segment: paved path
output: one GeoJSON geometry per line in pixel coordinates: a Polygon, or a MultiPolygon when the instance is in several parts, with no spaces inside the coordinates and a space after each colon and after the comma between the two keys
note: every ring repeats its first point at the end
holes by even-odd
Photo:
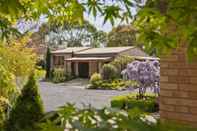
{"type": "Polygon", "coordinates": [[[84,103],[86,105],[87,105],[91,104],[93,107],[98,108],[98,109],[103,107],[110,106],[110,101],[113,96],[115,96],[123,94],[127,94],[131,91],[125,91],[105,90],[101,90],[85,89],[85,88],[87,85],[87,80],[79,79],[65,83],[57,84],[55,84],[47,82],[40,82],[40,88],[41,96],[43,100],[45,108],[45,111],[51,111],[57,109],[57,107],[64,105],[69,102],[70,103],[75,103],[77,107],[82,108],[84,103]]]}

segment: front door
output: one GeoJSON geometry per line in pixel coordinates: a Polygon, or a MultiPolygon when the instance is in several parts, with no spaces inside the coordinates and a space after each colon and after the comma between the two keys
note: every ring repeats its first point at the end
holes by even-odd
{"type": "Polygon", "coordinates": [[[84,78],[88,78],[89,76],[89,63],[87,62],[80,62],[78,65],[78,67],[79,77],[84,78]]]}

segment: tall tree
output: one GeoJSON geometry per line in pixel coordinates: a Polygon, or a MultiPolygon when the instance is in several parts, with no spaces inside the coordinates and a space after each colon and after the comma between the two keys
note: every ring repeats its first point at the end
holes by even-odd
{"type": "Polygon", "coordinates": [[[49,33],[46,36],[47,40],[45,41],[50,45],[48,46],[54,47],[63,46],[72,47],[89,46],[96,47],[101,45],[99,44],[105,44],[106,42],[106,35],[104,32],[100,31],[99,31],[92,25],[88,22],[86,21],[82,24],[73,24],[65,23],[62,25],[54,24],[50,25],[49,29],[49,33]]]}
{"type": "Polygon", "coordinates": [[[107,46],[109,47],[124,46],[132,46],[136,44],[136,35],[137,31],[130,25],[120,25],[120,26],[113,28],[111,32],[108,33],[107,46]]]}
{"type": "Polygon", "coordinates": [[[46,58],[46,62],[45,60],[46,64],[46,74],[45,78],[47,79],[50,78],[51,72],[51,52],[49,46],[47,49],[46,58]]]}

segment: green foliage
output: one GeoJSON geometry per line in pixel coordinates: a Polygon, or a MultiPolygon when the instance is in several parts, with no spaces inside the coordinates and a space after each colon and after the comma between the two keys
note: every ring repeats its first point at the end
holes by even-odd
{"type": "Polygon", "coordinates": [[[122,90],[126,88],[125,86],[125,82],[123,80],[115,79],[117,80],[107,81],[102,81],[102,83],[100,85],[100,89],[107,89],[118,90],[122,90]]]}
{"type": "Polygon", "coordinates": [[[117,72],[118,74],[116,67],[114,65],[110,64],[105,64],[104,66],[103,64],[102,71],[102,79],[105,80],[112,80],[116,78],[117,78],[117,72]]]}
{"type": "Polygon", "coordinates": [[[139,83],[137,81],[131,80],[126,80],[125,83],[125,87],[128,88],[130,87],[137,88],[139,87],[139,83]]]}
{"type": "Polygon", "coordinates": [[[11,73],[15,76],[20,77],[25,77],[29,75],[34,69],[36,61],[36,55],[33,51],[33,49],[27,47],[27,37],[21,37],[16,40],[12,39],[12,40],[10,43],[10,45],[4,45],[0,46],[0,64],[3,66],[11,73]]]}
{"type": "Polygon", "coordinates": [[[98,80],[93,83],[92,82],[89,88],[94,89],[100,89],[104,90],[102,89],[107,90],[122,90],[126,88],[125,83],[124,81],[120,80],[116,79],[118,80],[113,80],[109,81],[105,80],[98,80]]]}
{"type": "Polygon", "coordinates": [[[99,87],[101,82],[102,82],[102,77],[99,73],[95,73],[91,76],[90,81],[91,87],[94,88],[99,87]]]}
{"type": "MultiPolygon", "coordinates": [[[[10,45],[0,45],[0,98],[3,98],[7,100],[10,107],[15,101],[15,99],[19,92],[19,89],[26,79],[25,78],[31,73],[34,68],[35,64],[35,55],[32,51],[32,49],[26,47],[26,44],[23,43],[27,40],[23,38],[20,39],[11,41],[10,45]],[[19,80],[19,77],[22,81],[22,82],[17,80],[19,80]]],[[[8,109],[8,105],[5,106],[5,102],[4,104],[1,103],[2,101],[0,100],[0,127],[3,123],[5,119],[6,120],[7,119],[8,109]]]]}
{"type": "Polygon", "coordinates": [[[90,86],[88,88],[92,89],[113,90],[123,90],[127,88],[136,86],[138,83],[134,81],[125,81],[120,79],[108,80],[104,80],[102,79],[100,74],[96,73],[92,75],[90,81],[90,86]]]}
{"type": "Polygon", "coordinates": [[[107,108],[105,108],[98,110],[95,109],[90,107],[91,108],[76,109],[73,105],[69,104],[67,104],[59,109],[56,113],[52,113],[55,115],[48,115],[44,117],[45,120],[40,124],[41,129],[43,126],[44,130],[42,131],[52,131],[57,129],[61,131],[66,130],[73,131],[71,130],[90,131],[193,131],[197,130],[195,128],[191,128],[183,125],[178,125],[175,123],[159,123],[161,122],[153,123],[146,123],[141,119],[145,119],[145,114],[138,109],[134,109],[126,111],[122,110],[107,108]]]}
{"type": "Polygon", "coordinates": [[[50,78],[51,68],[51,52],[49,47],[47,48],[46,59],[46,74],[45,78],[48,79],[50,78]]]}
{"type": "Polygon", "coordinates": [[[16,93],[15,83],[13,82],[15,79],[14,75],[7,70],[6,69],[4,66],[0,65],[0,75],[1,73],[0,78],[0,88],[1,86],[0,91],[0,96],[10,99],[8,98],[11,98],[12,94],[15,93],[16,93]]]}
{"type": "Polygon", "coordinates": [[[36,61],[36,56],[32,49],[27,47],[26,43],[27,41],[26,37],[21,37],[23,38],[19,38],[16,40],[13,39],[10,43],[10,45],[0,45],[0,74],[1,72],[0,79],[0,95],[1,95],[9,99],[10,103],[12,104],[15,98],[16,94],[23,85],[25,82],[26,78],[34,69],[36,61]]]}
{"type": "Polygon", "coordinates": [[[9,100],[4,97],[0,96],[0,131],[3,131],[1,129],[5,128],[4,127],[4,126],[6,119],[6,115],[7,111],[6,111],[10,105],[9,100]]]}
{"type": "Polygon", "coordinates": [[[80,1],[74,0],[64,1],[60,0],[56,1],[41,0],[35,1],[23,0],[17,1],[19,0],[12,0],[10,1],[1,1],[0,4],[0,19],[1,17],[0,26],[1,32],[2,32],[0,36],[6,37],[5,38],[9,37],[9,34],[17,34],[13,31],[17,31],[17,29],[15,28],[9,28],[16,24],[17,21],[22,19],[34,21],[38,20],[41,16],[45,16],[47,20],[48,18],[49,23],[53,23],[62,24],[62,26],[65,22],[72,23],[78,23],[82,24],[84,19],[84,12],[87,11],[95,17],[99,15],[97,14],[101,14],[104,18],[104,24],[108,21],[112,23],[113,24],[115,23],[115,19],[125,20],[128,22],[127,20],[132,18],[131,13],[131,7],[133,7],[137,4],[134,5],[135,2],[133,2],[126,0],[110,1],[110,5],[108,1],[102,0],[101,1],[89,0],[80,1]]]}
{"type": "Polygon", "coordinates": [[[61,68],[54,68],[52,74],[52,80],[54,83],[58,83],[63,82],[66,80],[65,70],[61,68]]]}
{"type": "Polygon", "coordinates": [[[52,122],[51,121],[47,121],[47,122],[39,124],[40,129],[38,130],[43,131],[64,131],[64,128],[59,126],[58,126],[52,122]]]}
{"type": "Polygon", "coordinates": [[[45,60],[41,59],[42,58],[37,58],[36,66],[41,67],[43,69],[45,69],[46,65],[45,64],[45,60]]]}
{"type": "Polygon", "coordinates": [[[145,99],[139,99],[137,98],[137,94],[133,93],[128,95],[122,96],[117,96],[112,99],[111,103],[111,107],[115,108],[124,109],[130,109],[137,108],[145,112],[154,112],[158,111],[158,107],[156,103],[156,97],[154,95],[150,95],[150,94],[145,95],[145,99]]]}
{"type": "Polygon", "coordinates": [[[46,74],[46,72],[43,68],[42,70],[42,67],[36,67],[35,72],[35,77],[37,80],[45,78],[46,74]]]}
{"type": "Polygon", "coordinates": [[[183,44],[184,45],[188,47],[187,53],[189,57],[190,60],[194,59],[197,55],[197,44],[193,44],[197,42],[196,35],[197,27],[196,29],[197,18],[196,20],[197,14],[196,12],[197,2],[192,1],[188,0],[172,0],[164,1],[158,0],[152,1],[154,0],[148,0],[145,5],[138,13],[134,22],[134,24],[136,28],[139,32],[138,39],[138,41],[141,41],[144,45],[145,49],[150,52],[154,52],[158,54],[163,54],[170,53],[171,49],[174,49],[178,47],[183,44]]]}
{"type": "Polygon", "coordinates": [[[120,20],[128,22],[134,20],[134,24],[138,32],[138,42],[141,41],[144,45],[145,49],[150,52],[153,52],[158,54],[165,53],[171,49],[177,47],[181,43],[188,43],[188,54],[189,58],[195,58],[197,55],[196,34],[197,28],[196,12],[197,2],[189,0],[170,0],[166,1],[156,0],[147,0],[144,5],[142,0],[137,0],[132,1],[126,0],[113,0],[109,1],[103,0],[98,1],[92,0],[84,0],[83,2],[75,0],[64,1],[60,0],[55,1],[41,0],[36,1],[20,0],[12,0],[10,1],[0,1],[0,19],[1,17],[0,26],[0,34],[1,38],[5,38],[16,35],[17,29],[10,27],[15,27],[16,22],[22,19],[29,20],[38,20],[40,16],[44,16],[48,19],[49,23],[57,23],[62,25],[66,22],[71,23],[78,23],[82,24],[84,19],[83,15],[86,10],[95,17],[101,14],[104,18],[104,24],[108,21],[113,25],[116,20],[120,20]],[[134,19],[131,12],[133,10],[130,8],[135,8],[138,10],[137,14],[134,19]]]}
{"type": "Polygon", "coordinates": [[[127,66],[127,65],[133,61],[135,59],[133,57],[125,55],[120,55],[122,56],[118,56],[118,57],[114,59],[115,60],[110,63],[115,66],[118,71],[119,77],[121,74],[122,70],[124,70],[127,66]]]}
{"type": "Polygon", "coordinates": [[[51,74],[51,78],[52,82],[57,83],[59,83],[71,80],[76,76],[72,76],[70,73],[66,73],[64,69],[62,68],[54,68],[51,72],[52,76],[51,74]]]}
{"type": "Polygon", "coordinates": [[[12,108],[8,122],[6,127],[7,131],[19,131],[24,130],[27,128],[33,128],[36,122],[38,122],[42,117],[44,112],[42,103],[41,98],[38,91],[38,86],[34,77],[34,75],[31,75],[27,83],[24,87],[21,94],[17,99],[15,104],[12,108]]]}
{"type": "Polygon", "coordinates": [[[114,28],[108,33],[107,46],[110,47],[126,46],[132,46],[136,44],[136,30],[130,25],[121,25],[119,26],[114,28]]]}
{"type": "Polygon", "coordinates": [[[120,13],[121,8],[119,6],[115,5],[111,5],[109,6],[105,6],[103,13],[104,11],[103,15],[104,13],[104,25],[107,21],[108,20],[109,20],[113,26],[115,23],[115,19],[120,18],[121,18],[120,13]]]}
{"type": "MultiPolygon", "coordinates": [[[[106,42],[106,33],[102,31],[100,31],[95,27],[87,21],[84,21],[83,24],[71,24],[67,22],[66,22],[62,25],[63,24],[59,25],[56,23],[51,23],[45,24],[44,23],[43,28],[48,28],[43,31],[42,30],[41,31],[42,27],[38,33],[43,34],[49,38],[47,41],[47,43],[50,47],[54,48],[58,48],[59,46],[72,47],[76,47],[87,46],[87,42],[89,47],[99,47],[105,44],[106,42]],[[84,44],[85,42],[85,46],[84,44]],[[48,31],[45,31],[46,30],[48,31]]],[[[45,40],[46,40],[44,36],[42,39],[45,40]]]]}

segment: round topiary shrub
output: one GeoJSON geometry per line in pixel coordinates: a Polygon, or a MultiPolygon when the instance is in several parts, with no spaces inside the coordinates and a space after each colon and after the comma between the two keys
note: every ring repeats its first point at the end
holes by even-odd
{"type": "Polygon", "coordinates": [[[102,76],[103,80],[112,80],[116,78],[117,78],[118,74],[117,76],[117,69],[114,65],[110,64],[105,64],[102,69],[102,76]]]}

